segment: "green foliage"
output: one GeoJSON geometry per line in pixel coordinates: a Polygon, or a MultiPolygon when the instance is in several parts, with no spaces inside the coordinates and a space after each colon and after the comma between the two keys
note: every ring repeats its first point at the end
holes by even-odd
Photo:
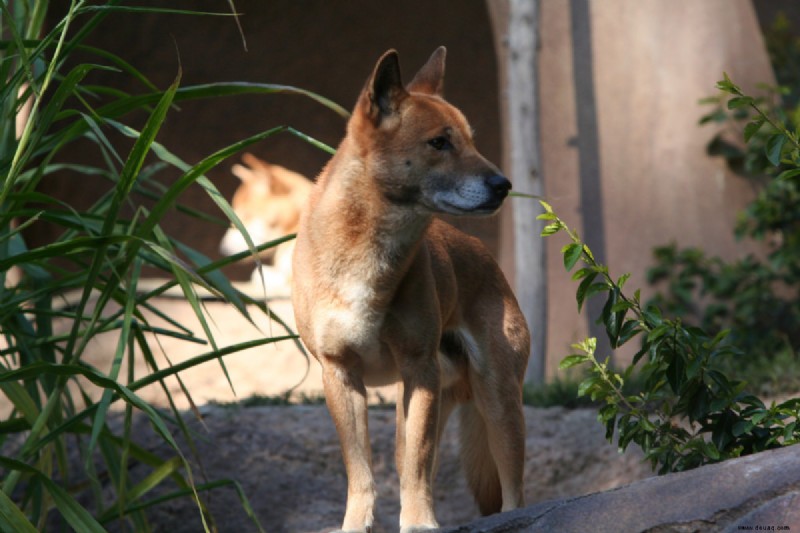
{"type": "Polygon", "coordinates": [[[588,396],[578,396],[577,392],[580,384],[579,380],[567,378],[558,378],[541,385],[526,385],[523,390],[523,404],[535,407],[545,407],[562,406],[571,409],[596,405],[588,396]]]}
{"type": "MultiPolygon", "coordinates": [[[[786,380],[774,375],[784,369],[797,369],[800,340],[800,306],[796,298],[800,283],[800,67],[800,42],[789,33],[784,19],[766,37],[780,85],[766,88],[765,96],[755,97],[744,93],[727,75],[716,85],[722,95],[703,101],[714,106],[700,121],[727,126],[709,143],[708,152],[725,157],[731,169],[753,182],[760,193],[742,214],[736,228],[737,237],[764,240],[770,248],[766,260],[752,256],[729,263],[698,250],[667,246],[656,249],[657,266],[649,271],[649,281],[666,283],[669,289],[647,305],[642,304],[637,290],[631,298],[623,292],[626,276],[613,280],[605,266],[596,263],[589,250],[546,204],[543,219],[550,221],[543,235],[566,231],[572,242],[563,248],[564,264],[569,272],[581,260],[587,265],[575,272],[578,306],[593,295],[604,293],[607,299],[601,317],[614,349],[636,338],[642,343],[630,366],[618,373],[595,354],[596,344],[591,338],[574,346],[576,353],[564,359],[561,367],[589,366],[591,375],[580,384],[578,393],[602,402],[599,417],[611,442],[616,437],[621,450],[636,442],[660,473],[685,469],[795,442],[799,439],[800,398],[769,406],[745,389],[749,386],[735,376],[786,380]],[[622,388],[634,375],[645,383],[641,392],[633,395],[622,388]],[[731,133],[744,137],[744,144],[732,137],[731,133]]],[[[796,386],[798,381],[789,379],[785,386],[796,386]]]]}
{"type": "MultiPolygon", "coordinates": [[[[117,0],[98,5],[76,0],[59,6],[67,15],[48,33],[43,32],[47,0],[8,0],[0,3],[0,178],[0,405],[12,410],[0,423],[0,531],[43,531],[56,521],[75,531],[100,531],[121,520],[129,530],[149,531],[145,509],[175,497],[193,497],[206,531],[216,528],[199,493],[224,485],[233,489],[260,531],[241,487],[229,479],[197,484],[188,460],[172,433],[182,432],[192,449],[191,436],[163,380],[193,366],[215,360],[225,374],[224,356],[243,349],[296,338],[293,333],[218,348],[195,288],[197,284],[230,303],[249,319],[248,306],[254,305],[280,322],[263,303],[256,302],[237,292],[219,270],[247,253],[215,262],[167,234],[159,221],[174,208],[245,232],[241,222],[204,173],[245,147],[283,132],[314,141],[289,127],[278,126],[221,149],[190,166],[154,139],[177,101],[240,94],[295,93],[310,97],[343,116],[346,112],[320,96],[287,86],[235,83],[180,87],[180,71],[168,89],[160,90],[123,59],[82,44],[112,10],[129,10],[132,16],[145,9],[120,6],[117,0]],[[41,183],[55,173],[66,171],[79,183],[87,176],[102,176],[107,186],[89,209],[81,209],[42,192],[41,183]],[[190,343],[209,344],[208,352],[177,365],[159,369],[147,335],[171,336],[190,343]],[[198,335],[158,310],[156,298],[172,287],[179,287],[204,330],[198,335]],[[145,416],[172,451],[172,457],[156,457],[130,440],[133,416],[145,416]],[[98,334],[112,332],[118,340],[109,368],[94,368],[82,360],[88,345],[98,334]],[[115,70],[131,79],[130,87],[144,89],[143,94],[131,94],[85,82],[86,75],[95,70],[115,70]],[[179,205],[181,195],[188,187],[201,187],[214,201],[224,216],[215,218],[179,205]],[[32,248],[25,242],[25,230],[45,220],[63,230],[54,242],[32,248]],[[137,395],[140,388],[159,383],[172,407],[171,412],[158,411],[137,395]],[[93,144],[97,155],[95,163],[72,163],[69,147],[79,140],[93,144]],[[143,268],[154,269],[170,281],[151,289],[140,289],[143,268]],[[155,178],[165,168],[179,169],[179,177],[166,186],[155,178]],[[134,357],[143,357],[151,371],[146,375],[134,375],[134,357]],[[126,123],[131,114],[147,117],[140,131],[126,123]],[[121,423],[109,424],[111,406],[117,407],[121,423]],[[74,472],[74,454],[79,454],[84,471],[74,472]],[[168,325],[156,326],[146,317],[156,315],[168,325]],[[146,474],[134,476],[131,467],[137,463],[146,474]],[[159,498],[147,499],[155,487],[162,487],[159,498]],[[19,133],[14,120],[28,115],[19,133]],[[89,59],[77,63],[76,50],[89,59]]],[[[278,241],[256,247],[249,241],[251,254],[278,241]]]]}
{"type": "MultiPolygon", "coordinates": [[[[744,136],[745,145],[726,140],[731,131],[724,130],[708,145],[710,153],[724,156],[732,169],[742,174],[758,188],[758,194],[740,216],[736,229],[736,236],[765,242],[768,252],[766,258],[751,256],[731,262],[708,256],[699,248],[680,249],[673,245],[655,249],[656,265],[647,273],[650,283],[664,286],[653,302],[671,313],[714,333],[727,329],[731,330],[731,341],[740,348],[745,357],[738,365],[747,370],[751,365],[766,364],[785,352],[796,354],[800,348],[800,304],[796,297],[800,281],[800,113],[796,92],[784,87],[769,90],[767,96],[756,98],[745,94],[727,76],[717,84],[723,95],[709,100],[716,108],[702,119],[700,123],[717,122],[744,136]]],[[[795,43],[795,52],[784,54],[794,57],[795,65],[800,65],[800,44],[795,43]]],[[[797,70],[785,69],[786,75],[797,70]]]]}
{"type": "Polygon", "coordinates": [[[565,232],[572,241],[562,248],[565,268],[571,272],[580,261],[586,265],[575,271],[572,278],[579,283],[576,296],[579,309],[591,296],[606,294],[606,302],[600,318],[614,349],[638,338],[642,344],[631,365],[619,373],[596,355],[596,340],[592,338],[574,345],[575,353],[565,358],[560,365],[563,370],[581,365],[589,366],[590,374],[579,386],[577,394],[601,402],[598,418],[605,427],[607,439],[613,443],[614,437],[622,451],[632,442],[641,447],[652,466],[662,473],[682,470],[800,441],[800,426],[796,423],[800,412],[800,398],[768,407],[755,396],[744,392],[745,383],[729,379],[715,364],[733,352],[733,347],[725,342],[728,330],[713,336],[699,328],[685,326],[680,319],[665,318],[657,307],[642,305],[638,289],[631,297],[623,291],[628,275],[614,279],[606,266],[597,263],[590,250],[545,202],[541,202],[545,211],[539,218],[548,221],[542,236],[565,232]],[[642,392],[632,394],[623,388],[633,378],[635,370],[643,384],[642,392]]]}
{"type": "Polygon", "coordinates": [[[795,107],[800,101],[800,39],[795,35],[788,17],[781,13],[776,18],[773,24],[765,34],[765,42],[778,84],[782,89],[784,103],[788,108],[795,107]]]}

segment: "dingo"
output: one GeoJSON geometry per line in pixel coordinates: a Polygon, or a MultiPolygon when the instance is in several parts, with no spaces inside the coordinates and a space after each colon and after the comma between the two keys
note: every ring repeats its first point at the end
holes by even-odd
{"type": "MultiPolygon", "coordinates": [[[[307,200],[312,184],[310,180],[281,166],[267,163],[248,153],[244,153],[241,160],[248,166],[237,164],[232,167],[232,173],[242,181],[232,198],[231,205],[256,245],[267,242],[297,231],[301,211],[307,200]]],[[[272,266],[261,266],[266,286],[288,287],[291,279],[291,264],[294,241],[288,241],[265,251],[261,258],[272,260],[272,266]]],[[[235,228],[229,228],[220,243],[220,251],[226,255],[232,255],[247,250],[247,244],[242,234],[235,228]]],[[[259,273],[257,268],[251,276],[252,283],[261,283],[259,273]]]]}
{"type": "Polygon", "coordinates": [[[522,382],[529,355],[529,332],[515,298],[489,251],[479,242],[432,216],[436,213],[485,216],[498,210],[511,185],[474,147],[470,126],[460,111],[442,99],[445,47],[438,48],[406,88],[402,86],[397,53],[391,49],[380,58],[360,95],[337,153],[323,170],[303,212],[294,255],[293,305],[300,337],[322,365],[325,398],[339,435],[348,478],[347,504],[342,530],[371,531],[375,497],[368,432],[365,387],[397,382],[396,464],[400,479],[400,529],[405,532],[435,528],[432,487],[439,436],[450,412],[460,403],[461,455],[472,491],[484,515],[522,505],[525,432],[522,404],[522,382]]]}

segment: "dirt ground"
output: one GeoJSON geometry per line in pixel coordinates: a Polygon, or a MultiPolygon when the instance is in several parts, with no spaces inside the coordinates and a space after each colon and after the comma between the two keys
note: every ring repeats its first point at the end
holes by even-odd
{"type": "MultiPolygon", "coordinates": [[[[321,389],[319,365],[305,358],[292,342],[287,341],[226,356],[225,365],[236,392],[232,391],[218,361],[211,361],[181,373],[180,377],[203,416],[202,424],[190,414],[186,417],[196,431],[197,454],[190,455],[196,481],[230,479],[239,482],[265,532],[316,532],[333,530],[341,523],[346,491],[346,480],[334,428],[324,405],[300,405],[288,407],[218,407],[208,402],[230,402],[256,394],[277,395],[294,386],[294,395],[319,396],[321,389]]],[[[606,490],[652,474],[635,451],[622,455],[604,439],[604,431],[592,410],[543,409],[527,408],[526,502],[530,503],[606,490]]],[[[394,410],[384,406],[371,409],[369,419],[379,497],[376,514],[376,531],[396,531],[399,509],[398,484],[393,462],[394,410]]],[[[466,488],[458,461],[455,423],[450,423],[443,439],[436,495],[437,516],[442,525],[457,525],[479,516],[466,488]]],[[[271,334],[282,335],[284,331],[255,308],[251,310],[255,325],[242,318],[231,306],[213,301],[205,303],[215,340],[222,347],[271,334]]],[[[203,496],[220,532],[257,531],[232,485],[212,490],[203,496]]],[[[203,531],[200,515],[190,497],[159,504],[150,514],[154,530],[175,533],[203,531]]],[[[161,368],[210,351],[210,347],[161,336],[150,343],[161,368]]],[[[115,335],[104,335],[91,342],[84,360],[107,372],[116,346],[115,335]]],[[[161,310],[199,335],[202,331],[185,302],[176,298],[158,301],[161,310]]],[[[165,458],[175,455],[143,421],[134,433],[138,442],[165,458]]],[[[156,406],[169,405],[161,385],[140,390],[139,395],[156,406]]],[[[189,401],[175,378],[164,382],[179,409],[189,408],[189,401]]],[[[272,309],[291,324],[291,305],[286,298],[273,301],[272,309]]],[[[372,403],[395,400],[393,387],[373,392],[372,403]]],[[[147,373],[142,358],[137,354],[134,371],[138,378],[147,373]]],[[[138,466],[132,477],[147,475],[147,468],[138,466]]],[[[128,531],[128,527],[117,523],[111,530],[128,531]]]]}
{"type": "MultiPolygon", "coordinates": [[[[341,525],[346,493],[346,479],[334,427],[324,406],[294,406],[290,407],[204,408],[205,430],[196,422],[199,465],[196,459],[192,459],[194,474],[201,480],[234,479],[240,484],[264,531],[272,533],[295,533],[331,531],[341,525]]],[[[606,442],[595,412],[586,409],[572,410],[556,407],[544,409],[526,408],[527,435],[525,473],[526,485],[525,496],[527,504],[587,494],[612,488],[652,475],[638,453],[618,454],[615,448],[606,442]]],[[[375,518],[375,532],[397,532],[399,512],[398,480],[394,468],[394,411],[389,409],[371,409],[369,422],[378,495],[375,518]]],[[[456,425],[452,419],[443,438],[435,494],[437,518],[442,526],[455,526],[479,517],[479,513],[468,492],[457,456],[456,425]]],[[[220,532],[258,531],[231,485],[203,494],[204,499],[220,532]]],[[[194,533],[203,530],[197,506],[188,497],[162,504],[149,513],[155,530],[173,533],[194,533]]],[[[174,454],[146,429],[136,433],[146,447],[165,457],[174,454]]]]}

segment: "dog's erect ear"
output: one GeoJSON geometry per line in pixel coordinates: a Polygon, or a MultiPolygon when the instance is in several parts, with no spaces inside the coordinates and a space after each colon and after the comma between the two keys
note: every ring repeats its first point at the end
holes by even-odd
{"type": "Polygon", "coordinates": [[[379,59],[365,88],[368,99],[365,103],[368,107],[367,113],[371,120],[376,124],[380,123],[381,119],[392,115],[398,108],[401,101],[408,95],[402,84],[400,72],[398,55],[395,50],[389,50],[379,59]]]}
{"type": "Polygon", "coordinates": [[[445,46],[441,46],[435,50],[426,63],[417,73],[408,86],[408,91],[413,92],[417,92],[442,96],[443,92],[446,51],[445,46]]]}

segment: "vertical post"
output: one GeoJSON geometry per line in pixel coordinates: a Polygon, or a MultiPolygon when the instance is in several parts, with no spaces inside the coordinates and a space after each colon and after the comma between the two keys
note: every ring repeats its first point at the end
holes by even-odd
{"type": "MultiPolygon", "coordinates": [[[[538,0],[486,0],[492,25],[499,68],[500,97],[503,153],[503,165],[514,185],[514,191],[537,196],[543,196],[543,182],[540,174],[537,82],[538,0]]],[[[526,383],[541,384],[545,378],[547,310],[545,247],[540,235],[542,224],[535,219],[540,210],[537,201],[520,197],[512,202],[510,213],[501,223],[500,251],[501,263],[510,279],[532,334],[531,356],[526,376],[526,383]]]]}
{"type": "MultiPolygon", "coordinates": [[[[589,0],[571,0],[570,6],[571,32],[573,56],[573,70],[575,93],[575,103],[577,118],[577,143],[579,167],[580,201],[583,219],[583,238],[600,264],[607,264],[606,252],[598,127],[594,80],[591,25],[589,0]]],[[[597,338],[597,353],[600,358],[612,355],[611,345],[603,325],[596,323],[602,313],[604,302],[598,298],[590,298],[587,304],[588,329],[590,336],[597,338]]]]}

